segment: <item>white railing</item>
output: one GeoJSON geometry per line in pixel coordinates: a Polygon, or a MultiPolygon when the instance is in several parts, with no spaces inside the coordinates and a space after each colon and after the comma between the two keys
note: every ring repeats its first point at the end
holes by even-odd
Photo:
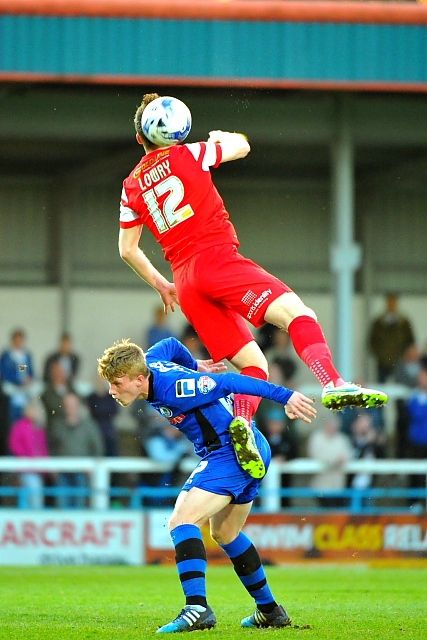
{"type": "MultiPolygon", "coordinates": [[[[145,458],[130,458],[126,457],[108,458],[26,458],[0,457],[0,472],[18,473],[31,471],[40,472],[84,472],[89,474],[91,491],[90,506],[99,510],[109,508],[110,473],[165,473],[174,467],[168,463],[158,463],[145,458]]],[[[310,475],[326,470],[324,464],[308,459],[302,458],[283,463],[272,462],[262,485],[261,507],[265,512],[273,513],[281,510],[280,502],[281,474],[302,475],[310,475]]],[[[401,459],[385,459],[381,460],[353,460],[344,467],[344,471],[349,474],[362,473],[381,475],[425,475],[427,484],[427,460],[401,459]]],[[[189,458],[182,461],[179,469],[185,473],[191,473],[197,463],[197,459],[189,458]]]]}

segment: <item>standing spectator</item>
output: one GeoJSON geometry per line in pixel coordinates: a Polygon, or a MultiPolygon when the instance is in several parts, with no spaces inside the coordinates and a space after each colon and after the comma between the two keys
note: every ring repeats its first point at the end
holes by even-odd
{"type": "MultiPolygon", "coordinates": [[[[407,402],[407,407],[409,418],[408,441],[408,453],[410,458],[421,459],[427,459],[427,368],[423,366],[418,375],[417,386],[414,392],[409,398],[407,402]]],[[[412,475],[410,481],[410,488],[414,489],[425,488],[425,474],[423,475],[412,475]]],[[[412,498],[410,503],[419,508],[420,504],[420,500],[412,498]]]]}
{"type": "MultiPolygon", "coordinates": [[[[63,399],[63,405],[66,417],[58,417],[53,421],[50,452],[52,456],[73,457],[101,457],[104,452],[102,438],[99,428],[90,416],[84,415],[84,409],[76,393],[67,393],[63,399]]],[[[84,472],[60,472],[58,476],[58,487],[65,489],[77,488],[79,490],[88,489],[88,478],[84,472]]],[[[75,495],[65,491],[59,497],[58,503],[61,508],[83,508],[86,502],[84,492],[78,490],[75,495]]]]}
{"type": "Polygon", "coordinates": [[[154,345],[156,343],[163,339],[170,337],[175,337],[173,331],[168,327],[166,314],[162,305],[158,305],[154,310],[153,319],[153,323],[147,331],[146,340],[147,349],[154,345]]]}
{"type": "Polygon", "coordinates": [[[43,378],[44,382],[49,382],[51,365],[55,362],[60,362],[67,379],[67,381],[72,382],[78,371],[80,362],[79,356],[73,351],[73,346],[71,336],[67,333],[63,333],[60,339],[58,350],[47,357],[45,364],[43,378]]]}
{"type": "MultiPolygon", "coordinates": [[[[43,406],[40,401],[34,399],[29,401],[23,410],[23,416],[15,422],[12,426],[9,439],[9,447],[12,455],[19,457],[48,457],[47,439],[45,432],[45,414],[43,406]]],[[[39,472],[35,472],[28,471],[20,474],[21,485],[28,490],[28,499],[20,506],[34,509],[40,509],[44,506],[43,491],[44,487],[43,474],[39,472]]]]}
{"type": "Polygon", "coordinates": [[[117,431],[114,422],[114,418],[117,414],[119,408],[116,402],[109,393],[108,383],[98,376],[95,377],[94,390],[86,399],[89,410],[92,417],[97,423],[100,429],[103,439],[105,456],[110,457],[114,457],[119,455],[119,447],[117,431]]]}
{"type": "Polygon", "coordinates": [[[349,438],[340,431],[340,421],[336,414],[330,414],[319,418],[323,419],[321,428],[311,434],[308,443],[308,457],[325,465],[325,470],[313,475],[311,487],[319,491],[319,504],[324,507],[343,507],[346,501],[341,498],[333,496],[324,496],[323,492],[343,490],[346,486],[346,479],[345,466],[352,456],[351,444],[349,438]]]}
{"type": "Polygon", "coordinates": [[[26,335],[22,329],[16,329],[12,332],[10,346],[0,355],[0,377],[3,382],[3,387],[5,392],[10,398],[9,406],[11,424],[22,416],[23,409],[28,401],[34,379],[33,359],[31,353],[25,347],[26,335]]]}
{"type": "Polygon", "coordinates": [[[386,308],[384,312],[372,322],[369,335],[369,346],[376,360],[378,381],[382,383],[390,379],[394,379],[396,364],[408,347],[415,342],[414,333],[409,319],[400,312],[398,307],[399,303],[399,299],[397,293],[389,293],[386,298],[386,308]]]}

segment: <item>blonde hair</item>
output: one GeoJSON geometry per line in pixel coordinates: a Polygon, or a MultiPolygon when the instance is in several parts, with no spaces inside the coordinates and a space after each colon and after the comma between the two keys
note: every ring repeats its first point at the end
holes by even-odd
{"type": "Polygon", "coordinates": [[[145,355],[141,347],[133,343],[128,339],[123,339],[120,341],[116,341],[112,346],[105,350],[103,356],[98,359],[98,373],[100,377],[110,382],[117,378],[127,376],[131,379],[135,379],[139,375],[148,376],[150,371],[146,363],[145,355]]]}

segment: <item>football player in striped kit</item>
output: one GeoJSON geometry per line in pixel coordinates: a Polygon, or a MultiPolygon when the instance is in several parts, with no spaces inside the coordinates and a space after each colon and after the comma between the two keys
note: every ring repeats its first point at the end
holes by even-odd
{"type": "MultiPolygon", "coordinates": [[[[269,398],[284,405],[288,416],[310,423],[316,414],[312,400],[300,393],[265,381],[233,373],[224,373],[225,365],[208,360],[195,360],[187,348],[174,338],[168,338],[151,347],[146,353],[137,345],[126,340],[116,343],[106,350],[98,362],[98,373],[109,382],[111,395],[123,406],[127,406],[137,399],[144,399],[193,443],[195,452],[201,460],[185,483],[177,499],[169,524],[170,533],[175,549],[177,570],[185,597],[185,606],[174,620],[158,629],[157,633],[171,633],[213,628],[216,623],[216,616],[208,604],[206,596],[206,552],[200,529],[206,522],[210,523],[211,535],[229,557],[242,584],[255,601],[256,612],[241,621],[243,627],[283,627],[292,624],[283,606],[277,603],[270,589],[260,557],[255,547],[242,530],[261,482],[243,470],[237,461],[229,430],[230,419],[233,414],[233,394],[246,394],[269,398]]],[[[254,425],[251,433],[266,472],[271,458],[270,446],[264,437],[254,425]]]]}

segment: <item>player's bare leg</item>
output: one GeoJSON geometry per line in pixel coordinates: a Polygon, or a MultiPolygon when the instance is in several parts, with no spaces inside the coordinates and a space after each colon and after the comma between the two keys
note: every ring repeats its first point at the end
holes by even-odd
{"type": "Polygon", "coordinates": [[[265,314],[265,320],[288,332],[296,352],[317,378],[322,386],[322,404],[332,410],[339,410],[349,406],[354,406],[362,408],[381,406],[387,402],[387,395],[381,391],[361,387],[355,384],[344,381],[334,366],[331,354],[324,335],[313,310],[306,306],[294,292],[286,292],[270,304],[265,314]]]}

